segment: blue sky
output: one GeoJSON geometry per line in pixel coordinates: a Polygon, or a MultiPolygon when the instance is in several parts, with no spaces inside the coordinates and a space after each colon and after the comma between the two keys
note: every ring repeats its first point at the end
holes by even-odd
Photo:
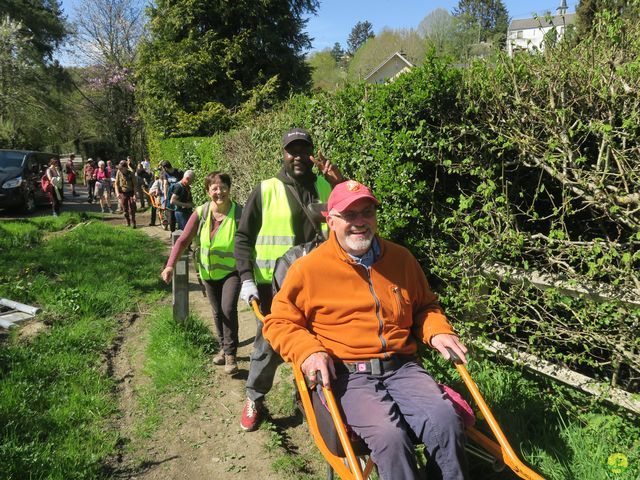
{"type": "MultiPolygon", "coordinates": [[[[416,28],[422,19],[437,8],[443,8],[451,12],[458,4],[458,0],[439,0],[435,1],[417,0],[320,0],[320,8],[317,15],[310,18],[307,28],[310,36],[314,38],[313,49],[320,50],[333,47],[335,42],[339,42],[345,49],[348,36],[353,26],[359,21],[369,21],[373,26],[374,33],[378,33],[386,27],[394,29],[409,28],[416,28]]],[[[554,13],[561,0],[503,0],[511,18],[528,18],[533,13],[541,15],[548,11],[554,13]]],[[[567,0],[568,12],[574,12],[578,0],[567,0]]]]}
{"type": "MultiPolygon", "coordinates": [[[[307,31],[314,40],[312,50],[320,50],[331,47],[338,41],[345,49],[348,36],[353,26],[359,21],[369,21],[373,26],[374,33],[378,33],[386,27],[394,29],[409,28],[416,28],[424,17],[437,8],[443,8],[450,11],[458,4],[458,0],[438,0],[434,1],[420,0],[320,0],[320,7],[317,15],[310,18],[307,27],[307,31]]],[[[530,17],[532,13],[541,15],[548,11],[554,12],[561,0],[503,0],[511,18],[523,18],[530,17]]],[[[73,21],[73,10],[75,5],[87,0],[62,0],[63,8],[69,19],[73,21]]],[[[567,0],[569,12],[574,12],[578,0],[567,0]]]]}

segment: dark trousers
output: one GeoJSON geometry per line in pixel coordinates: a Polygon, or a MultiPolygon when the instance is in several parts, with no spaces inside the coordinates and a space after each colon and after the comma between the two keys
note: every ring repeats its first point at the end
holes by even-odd
{"type": "Polygon", "coordinates": [[[136,194],[140,203],[141,208],[145,208],[145,194],[142,188],[142,185],[139,184],[136,189],[136,194]]]}
{"type": "Polygon", "coordinates": [[[169,227],[171,232],[175,231],[176,229],[176,220],[175,211],[170,209],[166,210],[168,214],[169,227]]]}
{"type": "Polygon", "coordinates": [[[96,180],[87,180],[88,196],[89,201],[93,201],[95,197],[94,196],[96,180]]]}
{"type": "Polygon", "coordinates": [[[156,207],[151,206],[150,223],[150,225],[155,225],[156,221],[157,211],[156,207]]]}
{"type": "Polygon", "coordinates": [[[220,345],[226,355],[236,355],[239,341],[238,338],[238,315],[237,304],[241,285],[240,278],[237,272],[233,272],[220,280],[204,280],[203,282],[212,311],[215,325],[220,345]]]}
{"type": "Polygon", "coordinates": [[[134,200],[134,192],[121,192],[120,197],[121,204],[124,211],[124,215],[128,225],[132,222],[136,226],[136,221],[135,217],[136,211],[136,204],[134,200]]]}
{"type": "Polygon", "coordinates": [[[192,209],[179,209],[174,212],[175,219],[177,226],[179,230],[184,230],[185,227],[192,213],[192,209]]]}
{"type": "MultiPolygon", "coordinates": [[[[254,401],[262,401],[272,387],[277,368],[283,361],[279,354],[274,351],[270,345],[264,338],[262,334],[262,322],[256,318],[257,325],[257,329],[250,360],[250,364],[248,376],[246,384],[246,391],[247,397],[254,401]]],[[[265,316],[270,313],[273,293],[271,284],[258,284],[257,286],[260,299],[260,307],[261,313],[265,316]]]]}
{"type": "Polygon", "coordinates": [[[429,457],[427,465],[427,479],[461,480],[466,478],[466,464],[464,427],[450,400],[446,398],[437,384],[427,372],[415,362],[409,362],[396,370],[379,376],[364,374],[340,374],[332,383],[333,392],[342,410],[346,422],[365,442],[371,451],[381,477],[386,480],[419,478],[413,444],[409,431],[426,446],[429,457]]]}

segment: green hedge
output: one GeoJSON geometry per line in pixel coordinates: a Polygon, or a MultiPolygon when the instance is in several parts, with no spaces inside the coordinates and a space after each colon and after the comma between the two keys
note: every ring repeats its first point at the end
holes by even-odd
{"type": "Polygon", "coordinates": [[[200,179],[213,168],[229,172],[234,180],[234,195],[242,202],[256,183],[276,172],[281,163],[281,133],[296,125],[311,129],[318,147],[349,176],[372,186],[383,205],[379,217],[380,233],[409,247],[423,264],[450,318],[463,334],[500,340],[636,391],[640,364],[636,354],[640,346],[636,328],[640,318],[640,310],[617,300],[602,303],[571,297],[559,290],[540,291],[531,285],[512,285],[487,278],[484,266],[494,262],[564,277],[575,284],[608,283],[620,294],[636,288],[640,263],[639,235],[634,227],[638,217],[631,202],[626,209],[623,196],[617,206],[610,189],[640,191],[639,162],[633,152],[640,144],[637,110],[640,106],[637,96],[623,85],[639,85],[640,41],[624,46],[629,50],[619,70],[624,81],[605,89],[584,77],[602,78],[605,59],[619,54],[617,39],[604,37],[571,49],[563,47],[552,56],[499,57],[496,64],[480,62],[462,70],[441,59],[428,56],[423,65],[387,84],[350,86],[336,93],[294,97],[279,109],[260,117],[240,129],[206,139],[187,138],[158,141],[157,154],[183,167],[195,167],[200,179]],[[601,146],[606,143],[617,152],[617,163],[628,167],[616,170],[611,161],[604,172],[601,146]],[[608,105],[621,105],[611,128],[602,128],[608,105]],[[592,192],[584,179],[611,178],[592,192]],[[598,51],[599,61],[588,65],[581,58],[598,51]],[[566,134],[571,148],[563,149],[561,137],[566,134]],[[564,68],[564,83],[558,83],[557,71],[564,68]],[[598,104],[592,95],[606,95],[598,104]],[[558,96],[549,104],[549,91],[558,96]]]}

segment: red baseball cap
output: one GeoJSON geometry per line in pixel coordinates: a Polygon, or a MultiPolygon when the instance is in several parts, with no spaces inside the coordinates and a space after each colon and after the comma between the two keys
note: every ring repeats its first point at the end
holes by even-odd
{"type": "Polygon", "coordinates": [[[368,187],[354,180],[348,180],[335,186],[330,195],[327,205],[327,216],[330,211],[335,210],[340,213],[346,210],[351,205],[358,200],[363,198],[367,198],[377,205],[381,204],[372,193],[368,187]]]}

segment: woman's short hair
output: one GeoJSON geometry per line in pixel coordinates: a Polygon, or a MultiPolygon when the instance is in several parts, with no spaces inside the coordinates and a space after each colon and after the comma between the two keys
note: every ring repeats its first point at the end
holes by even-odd
{"type": "Polygon", "coordinates": [[[101,160],[99,161],[98,162],[98,167],[103,166],[105,166],[105,162],[101,160]]]}
{"type": "Polygon", "coordinates": [[[55,157],[53,157],[49,160],[49,164],[50,166],[57,165],[58,161],[55,157]]]}
{"type": "Polygon", "coordinates": [[[209,188],[211,184],[217,181],[224,184],[229,188],[231,187],[231,179],[229,175],[225,173],[217,171],[215,171],[208,174],[205,179],[204,185],[205,193],[208,193],[209,188]]]}

